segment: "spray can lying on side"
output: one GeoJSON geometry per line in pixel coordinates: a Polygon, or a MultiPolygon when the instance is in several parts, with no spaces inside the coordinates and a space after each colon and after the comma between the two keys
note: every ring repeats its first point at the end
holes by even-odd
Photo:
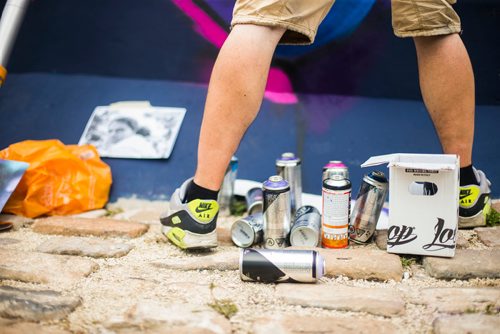
{"type": "Polygon", "coordinates": [[[254,281],[266,283],[293,282],[313,283],[325,275],[326,270],[324,258],[315,250],[277,250],[255,249],[246,248],[241,250],[239,268],[240,276],[243,281],[254,281]]]}
{"type": "Polygon", "coordinates": [[[247,217],[241,218],[233,223],[231,230],[231,235],[233,243],[239,247],[243,248],[258,244],[262,242],[263,238],[263,217],[262,213],[256,213],[258,214],[251,215],[247,217]]]}

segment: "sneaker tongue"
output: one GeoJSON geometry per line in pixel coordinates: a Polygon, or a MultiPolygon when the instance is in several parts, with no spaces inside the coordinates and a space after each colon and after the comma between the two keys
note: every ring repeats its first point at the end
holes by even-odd
{"type": "Polygon", "coordinates": [[[179,196],[181,200],[182,203],[186,203],[186,191],[188,186],[193,179],[193,177],[187,179],[181,186],[179,190],[179,196]]]}
{"type": "Polygon", "coordinates": [[[476,178],[478,184],[480,184],[481,180],[480,174],[479,174],[478,170],[474,167],[472,167],[474,174],[476,178]]]}

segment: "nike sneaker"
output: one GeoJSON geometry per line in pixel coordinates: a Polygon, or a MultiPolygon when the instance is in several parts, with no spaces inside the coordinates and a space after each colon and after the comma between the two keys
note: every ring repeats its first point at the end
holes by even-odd
{"type": "Polygon", "coordinates": [[[160,220],[162,225],[162,233],[174,244],[182,249],[204,249],[217,247],[217,243],[216,222],[219,210],[219,206],[216,200],[195,199],[187,203],[184,202],[187,187],[192,178],[185,181],[180,188],[176,189],[171,198],[169,212],[160,216],[160,220]]]}
{"type": "Polygon", "coordinates": [[[489,213],[491,209],[491,205],[490,188],[491,184],[483,172],[474,168],[474,173],[480,185],[468,185],[460,187],[459,202],[459,228],[468,228],[486,225],[486,217],[489,213]]]}

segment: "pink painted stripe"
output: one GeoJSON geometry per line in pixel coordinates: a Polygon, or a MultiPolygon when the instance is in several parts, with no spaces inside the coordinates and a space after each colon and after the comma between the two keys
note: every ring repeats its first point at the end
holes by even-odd
{"type": "MultiPolygon", "coordinates": [[[[228,33],[223,29],[206,13],[190,0],[172,0],[173,4],[175,5],[194,21],[195,25],[195,31],[212,44],[220,49],[224,43],[228,35],[228,33]]],[[[281,69],[275,68],[271,68],[269,74],[268,81],[266,87],[265,98],[275,103],[284,104],[294,104],[298,102],[298,99],[294,92],[290,81],[287,75],[281,69]]]]}
{"type": "Polygon", "coordinates": [[[215,46],[221,48],[224,42],[228,35],[228,33],[223,29],[206,13],[190,0],[171,0],[175,5],[185,13],[196,23],[195,30],[202,36],[215,46]]]}

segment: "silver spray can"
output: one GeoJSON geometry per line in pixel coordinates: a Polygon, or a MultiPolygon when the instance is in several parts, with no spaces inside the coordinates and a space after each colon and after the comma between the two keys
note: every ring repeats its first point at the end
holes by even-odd
{"type": "Polygon", "coordinates": [[[388,182],[383,172],[379,171],[373,171],[363,177],[363,180],[358,193],[354,208],[351,215],[349,230],[349,239],[357,243],[361,243],[362,244],[370,242],[375,231],[378,220],[387,196],[388,188],[388,182]]]}
{"type": "Polygon", "coordinates": [[[276,161],[277,174],[282,177],[288,182],[290,186],[291,208],[291,214],[294,218],[295,213],[298,208],[302,206],[302,187],[301,166],[301,162],[300,158],[296,157],[294,153],[287,152],[289,153],[283,153],[276,161]]]}
{"type": "Polygon", "coordinates": [[[263,211],[263,193],[262,188],[259,188],[255,187],[257,188],[252,188],[248,190],[245,196],[245,198],[247,206],[247,211],[248,215],[252,215],[258,213],[262,213],[263,211]]]}
{"type": "Polygon", "coordinates": [[[321,216],[319,210],[312,206],[306,205],[298,209],[295,216],[295,220],[290,233],[290,244],[293,246],[311,246],[315,247],[320,244],[321,232],[321,216]]]}
{"type": "Polygon", "coordinates": [[[255,249],[242,249],[240,255],[240,262],[239,266],[240,276],[243,281],[254,281],[267,283],[288,282],[296,282],[313,283],[325,275],[326,270],[324,258],[316,250],[277,250],[255,249]]]}
{"type": "Polygon", "coordinates": [[[287,246],[287,238],[290,231],[291,222],[290,199],[290,188],[288,182],[280,176],[271,176],[268,180],[264,182],[262,187],[264,196],[263,215],[264,219],[264,247],[273,249],[284,248],[287,246]]]}
{"type": "Polygon", "coordinates": [[[257,213],[257,214],[242,218],[234,222],[231,229],[231,235],[233,243],[237,246],[244,248],[261,243],[263,239],[263,217],[262,213],[257,213]]]}
{"type": "Polygon", "coordinates": [[[238,158],[234,156],[231,159],[226,171],[221,188],[219,192],[217,202],[218,200],[220,212],[225,214],[229,214],[231,202],[232,198],[234,194],[234,187],[235,181],[237,177],[238,163],[238,158]]]}
{"type": "Polygon", "coordinates": [[[344,178],[340,175],[335,175],[330,179],[323,180],[322,197],[323,203],[322,226],[322,246],[325,248],[346,248],[348,245],[348,233],[350,206],[351,194],[351,184],[349,180],[344,178]]]}
{"type": "Polygon", "coordinates": [[[331,160],[333,161],[329,161],[323,168],[322,181],[323,179],[323,181],[329,178],[331,179],[335,175],[340,175],[345,179],[349,179],[349,174],[348,167],[341,161],[335,160],[331,160]]]}

